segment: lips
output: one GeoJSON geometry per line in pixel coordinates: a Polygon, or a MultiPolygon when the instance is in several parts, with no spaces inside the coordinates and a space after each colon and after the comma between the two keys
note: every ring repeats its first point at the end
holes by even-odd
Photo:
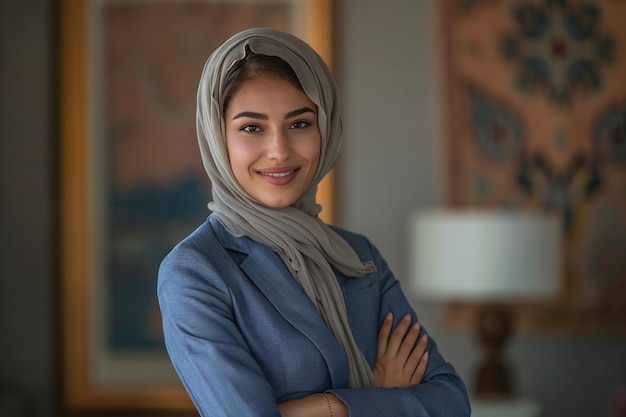
{"type": "Polygon", "coordinates": [[[296,171],[294,170],[289,170],[291,171],[281,172],[275,172],[277,173],[269,172],[260,172],[261,175],[269,176],[278,178],[283,177],[285,177],[294,173],[296,171]]]}
{"type": "Polygon", "coordinates": [[[257,171],[258,174],[266,181],[274,185],[284,185],[289,183],[295,178],[299,168],[290,168],[276,168],[266,169],[262,171],[257,171]]]}

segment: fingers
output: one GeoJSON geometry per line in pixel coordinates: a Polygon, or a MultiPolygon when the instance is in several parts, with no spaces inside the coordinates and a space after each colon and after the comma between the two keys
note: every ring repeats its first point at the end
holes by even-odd
{"type": "Polygon", "coordinates": [[[411,334],[407,335],[407,344],[407,349],[410,347],[411,350],[407,353],[406,367],[412,371],[417,367],[419,362],[426,350],[427,344],[427,336],[425,333],[416,344],[416,340],[419,333],[419,326],[417,329],[417,335],[409,340],[408,339],[411,334]]]}
{"type": "Polygon", "coordinates": [[[412,325],[410,327],[403,337],[401,344],[398,350],[398,354],[399,356],[407,358],[407,362],[415,350],[416,342],[420,332],[420,325],[418,321],[412,325]]]}
{"type": "Polygon", "coordinates": [[[428,343],[428,336],[425,334],[423,334],[419,341],[415,346],[409,357],[407,361],[406,368],[412,370],[411,380],[411,384],[417,383],[421,382],[427,366],[428,356],[428,352],[426,351],[428,343]]]}
{"type": "Polygon", "coordinates": [[[393,315],[389,313],[385,316],[378,335],[378,346],[377,357],[374,367],[375,376],[380,385],[384,387],[404,387],[420,383],[425,375],[428,363],[428,337],[425,333],[420,337],[421,326],[419,322],[412,323],[412,318],[410,314],[404,316],[393,329],[393,315]]]}
{"type": "Polygon", "coordinates": [[[416,344],[417,338],[419,335],[421,326],[418,321],[411,325],[411,314],[405,314],[392,333],[391,331],[393,324],[393,317],[392,313],[387,313],[380,328],[378,336],[378,356],[384,355],[401,356],[408,358],[416,344]]]}
{"type": "Polygon", "coordinates": [[[411,378],[411,385],[417,384],[421,383],[425,374],[428,362],[428,356],[429,356],[428,352],[424,352],[419,361],[418,365],[415,370],[411,378]]]}
{"type": "Polygon", "coordinates": [[[391,334],[388,344],[387,349],[387,353],[391,354],[395,356],[399,351],[402,345],[408,330],[411,324],[411,314],[406,314],[400,321],[396,327],[391,334]]]}

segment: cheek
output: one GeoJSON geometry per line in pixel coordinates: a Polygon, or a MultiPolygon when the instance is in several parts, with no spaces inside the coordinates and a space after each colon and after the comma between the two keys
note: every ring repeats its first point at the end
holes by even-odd
{"type": "Polygon", "coordinates": [[[316,171],[318,167],[320,159],[320,148],[318,147],[317,146],[316,151],[313,157],[313,165],[316,171]]]}
{"type": "Polygon", "coordinates": [[[247,170],[248,158],[249,151],[245,145],[241,141],[229,139],[227,137],[227,147],[228,157],[232,172],[237,177],[241,174],[243,170],[247,170]]]}
{"type": "Polygon", "coordinates": [[[319,164],[320,155],[321,151],[321,140],[318,136],[315,140],[310,143],[307,150],[308,158],[308,159],[312,161],[313,165],[316,169],[319,164]]]}
{"type": "Polygon", "coordinates": [[[227,154],[229,161],[233,162],[233,156],[235,156],[238,154],[237,149],[237,144],[227,136],[226,142],[227,148],[227,154]]]}

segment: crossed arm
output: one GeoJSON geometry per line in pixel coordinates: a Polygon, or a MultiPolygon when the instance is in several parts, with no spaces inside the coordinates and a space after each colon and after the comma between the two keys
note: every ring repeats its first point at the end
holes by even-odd
{"type": "MultiPolygon", "coordinates": [[[[412,323],[410,314],[405,315],[393,331],[393,314],[388,312],[378,333],[377,348],[377,355],[373,369],[374,375],[379,386],[385,388],[406,387],[420,383],[424,375],[428,361],[428,354],[426,350],[428,341],[425,333],[420,337],[420,326],[418,322],[412,323]]],[[[332,415],[334,417],[348,417],[348,408],[341,400],[332,394],[315,393],[298,399],[279,403],[278,408],[282,417],[324,417],[332,415]]]]}
{"type": "MultiPolygon", "coordinates": [[[[373,371],[379,387],[363,389],[351,389],[340,384],[327,389],[329,378],[348,379],[344,368],[323,369],[324,364],[340,366],[341,356],[336,344],[320,346],[312,344],[312,339],[323,343],[329,340],[329,333],[316,324],[303,318],[316,317],[313,305],[304,304],[300,315],[292,320],[284,315],[305,296],[289,287],[291,281],[286,279],[279,292],[275,280],[248,279],[240,269],[223,265],[232,255],[237,264],[243,264],[238,253],[230,254],[216,241],[198,238],[178,247],[161,265],[158,290],[166,345],[174,366],[201,415],[258,415],[282,417],[330,416],[329,403],[334,417],[352,415],[443,416],[457,417],[470,415],[469,403],[462,380],[438,352],[435,341],[419,338],[426,330],[411,322],[416,317],[393,275],[376,250],[362,239],[353,242],[364,259],[376,259],[377,274],[359,280],[345,280],[348,315],[354,318],[354,330],[361,338],[362,347],[373,365],[373,371]],[[395,316],[384,316],[378,332],[370,326],[381,311],[391,311],[395,316]],[[277,404],[275,398],[292,398],[303,392],[319,392],[277,404]],[[302,369],[301,360],[311,360],[310,369],[302,369]],[[289,344],[275,343],[276,338],[290,339],[289,344]],[[283,378],[285,371],[292,377],[289,381],[283,378]],[[264,296],[260,296],[258,284],[262,286],[264,296]]],[[[263,266],[273,273],[282,274],[281,268],[274,268],[263,248],[259,248],[253,261],[245,260],[247,268],[263,266]]]]}

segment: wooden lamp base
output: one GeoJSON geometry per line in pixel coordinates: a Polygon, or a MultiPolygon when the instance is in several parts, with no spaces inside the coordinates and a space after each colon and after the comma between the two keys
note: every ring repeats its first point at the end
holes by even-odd
{"type": "Polygon", "coordinates": [[[503,359],[503,352],[513,330],[511,309],[501,306],[487,305],[481,308],[477,318],[477,329],[479,340],[483,348],[483,356],[476,371],[474,383],[474,397],[481,399],[507,399],[513,397],[514,389],[510,371],[503,359]]]}

